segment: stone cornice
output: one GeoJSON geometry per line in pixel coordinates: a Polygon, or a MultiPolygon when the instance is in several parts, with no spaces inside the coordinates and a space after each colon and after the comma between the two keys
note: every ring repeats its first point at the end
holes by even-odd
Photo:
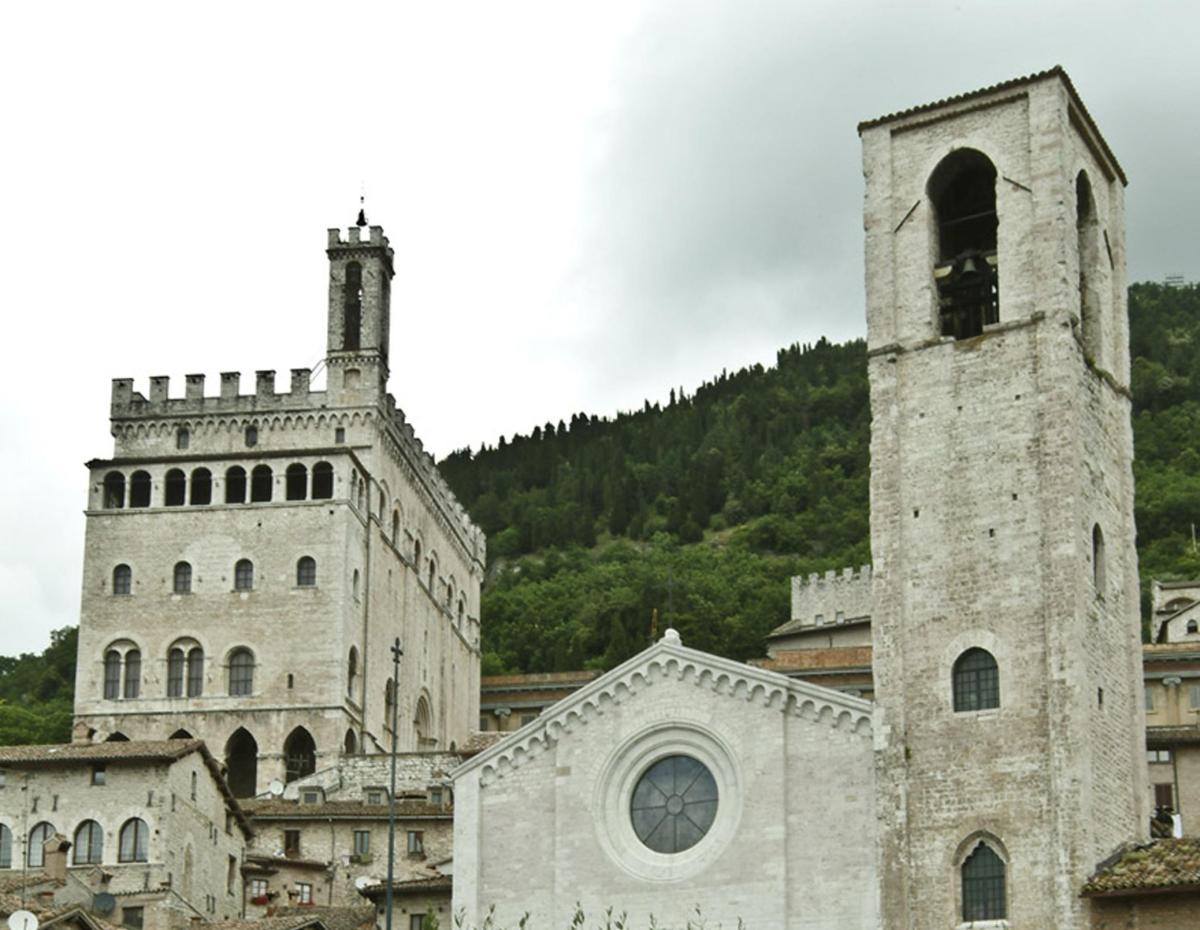
{"type": "Polygon", "coordinates": [[[767,709],[817,722],[870,740],[874,709],[873,703],[803,681],[682,646],[670,630],[666,638],[552,706],[536,720],[465,762],[450,774],[454,780],[479,768],[481,786],[502,778],[529,759],[550,748],[590,720],[661,681],[673,679],[767,709]]]}

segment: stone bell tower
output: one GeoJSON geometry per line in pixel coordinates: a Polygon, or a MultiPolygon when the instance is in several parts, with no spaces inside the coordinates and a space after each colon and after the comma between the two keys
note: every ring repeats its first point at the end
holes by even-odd
{"type": "Polygon", "coordinates": [[[346,240],[339,229],[328,229],[329,286],[327,351],[328,387],[332,402],[350,404],[369,402],[384,397],[387,383],[390,306],[390,283],[393,276],[393,252],[381,226],[366,227],[365,217],[360,211],[359,224],[348,229],[346,240]]]}
{"type": "Polygon", "coordinates": [[[860,124],[865,176],[866,275],[872,430],[871,516],[874,660],[880,724],[877,740],[883,925],[898,930],[939,930],[976,920],[1009,920],[1014,927],[1080,928],[1086,923],[1079,891],[1085,878],[1118,844],[1145,836],[1147,815],[1141,694],[1138,578],[1135,547],[1123,208],[1124,175],[1065,73],[1057,69],[860,124]]]}

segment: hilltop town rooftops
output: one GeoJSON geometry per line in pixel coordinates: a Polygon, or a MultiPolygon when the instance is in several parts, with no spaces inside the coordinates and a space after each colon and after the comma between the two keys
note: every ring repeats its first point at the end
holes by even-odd
{"type": "Polygon", "coordinates": [[[1126,849],[1102,867],[1085,883],[1082,894],[1090,897],[1121,896],[1186,892],[1200,890],[1200,837],[1183,837],[1158,840],[1126,849]]]}

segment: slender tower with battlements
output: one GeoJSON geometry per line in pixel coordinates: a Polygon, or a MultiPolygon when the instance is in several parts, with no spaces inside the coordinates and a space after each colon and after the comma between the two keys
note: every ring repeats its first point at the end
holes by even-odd
{"type": "Polygon", "coordinates": [[[868,337],[872,427],[871,520],[874,654],[883,923],[888,930],[942,930],[976,921],[1010,921],[986,926],[1084,928],[1083,880],[1119,844],[1144,836],[1148,817],[1141,696],[1138,576],[1135,550],[1123,205],[1124,174],[1065,73],[1054,70],[863,123],[868,337]]]}
{"type": "Polygon", "coordinates": [[[75,704],[75,739],[159,739],[180,735],[203,738],[228,767],[230,784],[240,797],[262,792],[273,779],[287,780],[336,767],[340,754],[382,751],[390,745],[391,702],[398,701],[400,750],[449,749],[463,743],[477,723],[479,694],[479,595],[485,560],[484,537],[461,508],[386,389],[393,252],[381,227],[356,227],[328,234],[329,286],[326,388],[314,390],[309,369],[293,369],[289,393],[276,392],[274,371],[257,371],[253,393],[241,394],[239,373],[223,372],[218,396],[206,396],[204,375],[188,375],[184,397],[171,397],[167,377],[151,377],[147,396],[135,391],[131,379],[114,380],[111,406],[112,458],[91,460],[75,704]],[[400,680],[394,683],[389,647],[398,636],[405,651],[400,680]]]}

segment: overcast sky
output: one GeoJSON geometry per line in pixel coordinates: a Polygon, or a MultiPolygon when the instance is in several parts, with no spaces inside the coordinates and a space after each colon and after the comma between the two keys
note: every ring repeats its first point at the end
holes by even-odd
{"type": "Polygon", "coordinates": [[[242,370],[245,392],[258,368],[274,368],[284,390],[289,368],[315,364],[324,354],[327,227],[351,223],[363,190],[370,220],[383,225],[395,249],[390,390],[436,456],[582,412],[610,414],[752,362],[772,363],[777,349],[793,342],[864,334],[859,120],[1062,63],[1131,179],[1126,199],[1131,280],[1200,276],[1196,245],[1200,4],[1084,2],[597,2],[285,3],[62,3],[8,4],[0,17],[0,253],[4,269],[0,425],[0,655],[43,648],[50,629],[77,622],[88,458],[110,456],[109,379],[169,374],[179,395],[184,373],[205,372],[214,394],[220,370],[242,370]]]}

